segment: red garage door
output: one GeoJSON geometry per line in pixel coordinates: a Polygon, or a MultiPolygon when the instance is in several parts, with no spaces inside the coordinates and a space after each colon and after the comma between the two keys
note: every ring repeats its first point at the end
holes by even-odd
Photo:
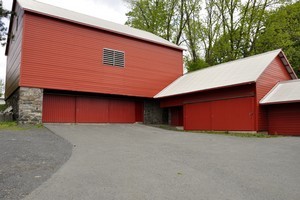
{"type": "Polygon", "coordinates": [[[103,98],[89,97],[81,97],[60,95],[44,94],[43,107],[43,122],[54,123],[132,123],[138,121],[142,121],[141,117],[143,110],[141,107],[140,103],[134,101],[103,98]]]}
{"type": "Polygon", "coordinates": [[[269,132],[271,134],[276,134],[289,135],[300,136],[300,103],[289,103],[287,104],[273,105],[269,105],[268,108],[268,112],[269,132]]]}
{"type": "Polygon", "coordinates": [[[230,130],[235,131],[250,131],[255,129],[254,118],[254,98],[241,98],[224,100],[208,102],[197,103],[191,104],[186,104],[184,107],[185,118],[184,121],[184,126],[186,130],[209,130],[226,131],[230,130]]]}

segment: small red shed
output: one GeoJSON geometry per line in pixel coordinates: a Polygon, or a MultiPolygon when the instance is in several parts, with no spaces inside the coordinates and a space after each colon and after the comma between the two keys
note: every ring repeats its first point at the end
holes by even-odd
{"type": "Polygon", "coordinates": [[[278,83],[260,102],[260,104],[266,107],[268,111],[268,129],[270,134],[293,135],[300,136],[300,80],[293,80],[289,81],[286,81],[278,83]]]}
{"type": "Polygon", "coordinates": [[[169,108],[171,117],[171,124],[183,124],[185,130],[231,131],[268,131],[268,126],[267,109],[259,105],[259,101],[280,81],[296,79],[297,77],[287,60],[284,54],[281,50],[276,50],[265,53],[226,63],[214,66],[186,74],[176,80],[154,97],[160,99],[160,104],[162,108],[169,108]],[[173,111],[183,109],[182,113],[173,111]],[[181,114],[183,116],[173,116],[181,114]],[[178,123],[178,119],[183,121],[178,123]]]}

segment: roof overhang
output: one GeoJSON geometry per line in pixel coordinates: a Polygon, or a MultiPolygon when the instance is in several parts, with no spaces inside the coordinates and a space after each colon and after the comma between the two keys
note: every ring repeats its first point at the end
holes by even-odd
{"type": "Polygon", "coordinates": [[[155,99],[160,99],[174,97],[186,95],[202,92],[204,92],[220,89],[226,89],[232,87],[240,86],[245,85],[255,84],[255,81],[249,81],[251,82],[247,82],[236,84],[228,85],[219,87],[209,88],[207,89],[194,91],[183,93],[172,95],[165,96],[161,97],[158,97],[154,96],[155,99]]]}

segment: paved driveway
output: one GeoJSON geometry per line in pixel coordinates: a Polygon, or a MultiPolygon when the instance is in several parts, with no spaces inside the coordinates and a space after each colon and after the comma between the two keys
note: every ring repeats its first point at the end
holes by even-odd
{"type": "Polygon", "coordinates": [[[270,138],[244,138],[216,135],[188,133],[169,131],[142,125],[48,125],[49,129],[70,141],[75,147],[70,160],[47,181],[25,199],[48,200],[75,199],[82,200],[87,199],[120,200],[173,199],[184,200],[192,199],[199,200],[278,200],[300,200],[300,138],[292,137],[270,138]]]}

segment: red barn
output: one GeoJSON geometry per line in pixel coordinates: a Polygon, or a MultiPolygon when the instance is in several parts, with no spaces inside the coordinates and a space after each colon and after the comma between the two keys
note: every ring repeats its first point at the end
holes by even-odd
{"type": "Polygon", "coordinates": [[[269,128],[267,114],[268,116],[267,108],[259,105],[259,102],[278,82],[287,80],[296,79],[297,77],[287,60],[284,54],[281,50],[276,50],[270,52],[214,66],[183,75],[155,96],[155,98],[160,99],[160,103],[161,107],[169,109],[170,120],[170,124],[179,126],[183,125],[185,130],[229,131],[268,131],[269,128]]]}
{"type": "Polygon", "coordinates": [[[57,122],[113,122],[130,123],[143,121],[161,123],[161,113],[153,96],[183,74],[183,63],[182,48],[153,34],[143,31],[103,20],[32,0],[18,0],[13,3],[14,14],[11,19],[9,34],[6,51],[7,58],[6,101],[13,106],[14,113],[19,122],[24,123],[57,122]]]}
{"type": "Polygon", "coordinates": [[[299,85],[299,81],[288,81],[297,78],[282,50],[277,50],[254,56],[218,65],[183,75],[183,59],[182,48],[166,40],[147,32],[103,20],[32,0],[18,0],[13,3],[14,14],[11,19],[6,50],[7,60],[6,93],[6,102],[13,107],[14,116],[21,123],[39,123],[43,122],[58,123],[131,123],[135,122],[154,123],[168,123],[175,126],[183,126],[185,130],[228,131],[268,131],[273,134],[281,133],[286,134],[300,135],[300,129],[298,121],[300,113],[298,100],[300,96],[296,97],[297,103],[290,97],[299,85]],[[269,94],[269,92],[279,81],[280,83],[269,94]]]}

